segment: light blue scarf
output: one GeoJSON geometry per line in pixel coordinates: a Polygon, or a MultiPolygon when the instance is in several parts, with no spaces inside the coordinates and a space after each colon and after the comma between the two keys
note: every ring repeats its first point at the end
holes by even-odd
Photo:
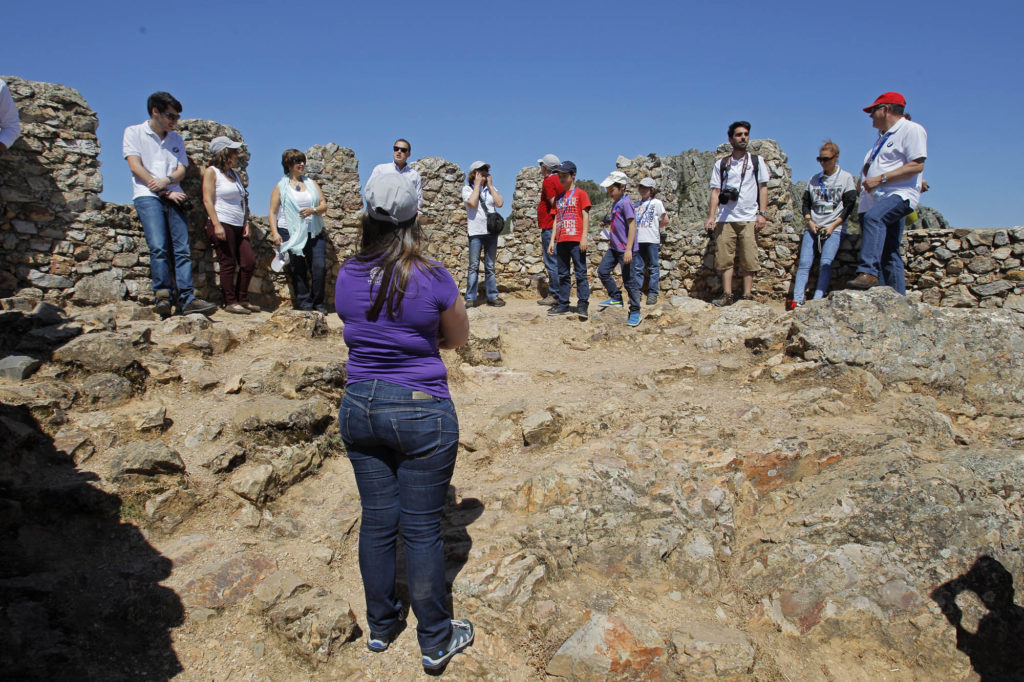
{"type": "MultiPolygon", "coordinates": [[[[305,219],[299,214],[299,207],[295,193],[291,186],[291,178],[285,175],[278,184],[279,194],[281,199],[283,212],[289,233],[289,239],[279,247],[280,251],[287,250],[301,257],[309,235],[315,237],[323,231],[323,218],[318,214],[313,214],[308,230],[305,229],[305,219]]],[[[311,198],[313,208],[320,204],[320,197],[313,179],[303,176],[304,185],[311,198]]]]}

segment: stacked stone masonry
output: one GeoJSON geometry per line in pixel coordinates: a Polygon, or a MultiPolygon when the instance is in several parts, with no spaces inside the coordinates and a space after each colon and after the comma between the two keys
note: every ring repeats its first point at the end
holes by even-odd
{"type": "MultiPolygon", "coordinates": [[[[96,115],[79,92],[64,86],[4,76],[19,108],[23,133],[8,152],[0,156],[0,296],[31,286],[43,291],[47,300],[99,304],[127,298],[146,303],[152,301],[147,245],[133,206],[102,202],[96,115]]],[[[1024,226],[1002,230],[953,230],[934,210],[922,210],[922,229],[908,230],[904,240],[909,295],[933,304],[962,307],[1001,307],[1009,300],[1015,308],[1024,290],[1024,226]]],[[[635,200],[636,181],[645,176],[654,177],[671,222],[663,231],[661,259],[663,297],[682,294],[706,298],[717,292],[718,278],[713,267],[713,245],[704,229],[712,165],[729,151],[724,144],[715,151],[690,150],[674,156],[619,157],[613,166],[627,174],[635,200]]],[[[765,160],[770,171],[768,225],[757,237],[762,270],[755,279],[755,295],[769,300],[789,297],[804,225],[798,207],[804,183],[794,185],[786,156],[774,140],[752,140],[751,149],[765,160]]],[[[461,286],[465,286],[468,255],[465,207],[460,197],[466,173],[454,163],[433,156],[412,162],[423,178],[421,224],[428,237],[428,254],[443,263],[461,286]]],[[[328,303],[333,300],[333,283],[338,265],[358,247],[361,200],[358,162],[352,150],[332,143],[307,149],[307,173],[320,184],[329,205],[324,225],[328,236],[328,303]]],[[[514,188],[499,187],[512,211],[505,234],[500,236],[496,271],[501,292],[534,291],[545,281],[536,217],[541,175],[536,165],[520,170],[514,188]]],[[[191,162],[183,187],[192,200],[189,222],[197,296],[220,302],[216,259],[205,229],[206,218],[201,199],[201,173],[209,159],[208,144],[217,134],[243,140],[238,129],[208,120],[186,119],[179,126],[191,162]]],[[[250,197],[252,240],[258,267],[250,288],[251,300],[271,309],[291,300],[287,276],[269,269],[273,253],[266,216],[255,215],[269,206],[269,197],[250,197]]],[[[854,274],[859,237],[855,224],[842,246],[833,271],[833,288],[841,288],[854,274]]],[[[607,242],[600,242],[600,218],[608,212],[608,198],[594,192],[590,252],[592,286],[597,285],[596,268],[607,242]]],[[[242,153],[241,172],[246,185],[248,154],[242,153]]]]}

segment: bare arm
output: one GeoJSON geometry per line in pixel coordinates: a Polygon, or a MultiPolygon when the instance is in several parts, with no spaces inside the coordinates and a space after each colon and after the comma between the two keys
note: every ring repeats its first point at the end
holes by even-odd
{"type": "Polygon", "coordinates": [[[444,349],[452,349],[460,347],[468,341],[469,331],[469,321],[463,297],[458,295],[454,304],[441,313],[438,334],[438,347],[444,349]]]}
{"type": "Polygon", "coordinates": [[[279,212],[281,204],[280,191],[278,186],[275,186],[272,192],[269,211],[268,220],[273,242],[276,244],[280,244],[282,240],[277,228],[277,213],[279,212]]]}
{"type": "Polygon", "coordinates": [[[720,188],[712,188],[710,197],[708,218],[705,223],[705,229],[709,231],[713,229],[716,222],[716,218],[719,206],[719,200],[720,188]]]}
{"type": "Polygon", "coordinates": [[[488,188],[492,196],[493,203],[495,208],[499,208],[503,206],[503,197],[494,186],[491,176],[488,176],[488,188]]]}
{"type": "Polygon", "coordinates": [[[216,174],[213,167],[208,167],[203,174],[202,193],[203,203],[208,216],[214,227],[214,233],[216,238],[222,240],[227,239],[223,226],[219,220],[215,210],[216,174]]]}
{"type": "Polygon", "coordinates": [[[633,252],[633,244],[635,243],[636,235],[636,222],[634,218],[630,218],[628,221],[628,230],[626,248],[623,257],[623,261],[627,264],[631,263],[633,252]]]}
{"type": "Polygon", "coordinates": [[[662,228],[666,227],[669,223],[669,218],[667,213],[663,213],[660,218],[659,223],[659,227],[662,228]]]}
{"type": "Polygon", "coordinates": [[[581,227],[580,250],[584,252],[587,250],[588,238],[590,223],[590,207],[584,208],[581,213],[581,227]]]}
{"type": "Polygon", "coordinates": [[[477,209],[479,202],[479,197],[482,187],[482,186],[478,176],[474,180],[474,186],[471,193],[464,203],[471,209],[477,209]]]}
{"type": "Polygon", "coordinates": [[[325,215],[327,210],[327,206],[326,197],[314,180],[313,184],[316,189],[317,193],[320,198],[318,205],[310,210],[310,214],[325,215]]]}
{"type": "Polygon", "coordinates": [[[768,204],[767,191],[767,183],[761,183],[758,185],[759,199],[758,204],[760,208],[755,220],[755,231],[761,230],[766,225],[767,221],[765,216],[760,213],[764,211],[768,204]]]}

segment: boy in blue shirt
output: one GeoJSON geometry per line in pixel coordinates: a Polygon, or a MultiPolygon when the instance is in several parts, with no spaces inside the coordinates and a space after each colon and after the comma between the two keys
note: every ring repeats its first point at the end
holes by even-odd
{"type": "Polygon", "coordinates": [[[622,279],[629,298],[629,311],[628,324],[635,327],[640,324],[640,294],[641,282],[638,281],[635,255],[639,248],[637,240],[635,212],[631,200],[624,190],[629,178],[621,171],[613,171],[601,184],[607,191],[614,204],[609,218],[609,246],[598,269],[598,275],[610,298],[600,303],[601,308],[618,307],[623,306],[622,293],[611,274],[617,265],[621,266],[622,279]]]}

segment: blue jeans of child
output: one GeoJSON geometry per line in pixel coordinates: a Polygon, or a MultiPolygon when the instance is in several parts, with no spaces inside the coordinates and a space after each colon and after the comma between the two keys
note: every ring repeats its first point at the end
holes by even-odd
{"type": "Polygon", "coordinates": [[[631,264],[626,264],[624,260],[624,252],[608,247],[598,268],[598,275],[607,292],[612,299],[622,301],[622,293],[611,274],[617,265],[621,266],[621,270],[624,286],[627,290],[630,312],[640,312],[640,283],[637,279],[637,272],[642,273],[642,266],[637,268],[639,264],[634,252],[631,264]]]}
{"type": "Polygon", "coordinates": [[[574,270],[576,282],[578,303],[589,303],[590,288],[586,270],[585,252],[580,251],[579,242],[564,241],[556,243],[555,253],[558,263],[559,284],[556,295],[559,305],[568,305],[571,289],[571,281],[570,266],[574,270]]]}
{"type": "Polygon", "coordinates": [[[819,274],[812,300],[818,300],[823,298],[827,292],[831,277],[831,267],[840,246],[842,238],[842,232],[837,228],[824,241],[821,245],[819,254],[819,238],[808,230],[804,232],[801,243],[799,262],[794,284],[793,301],[803,302],[805,298],[805,292],[809,276],[809,272],[813,264],[815,256],[820,254],[819,274]]]}
{"type": "Polygon", "coordinates": [[[411,389],[377,379],[348,385],[339,410],[340,433],[354,471],[362,509],[359,537],[359,563],[364,589],[370,635],[385,636],[397,625],[402,605],[396,594],[396,540],[401,527],[411,605],[417,619],[417,636],[422,652],[446,647],[451,635],[441,524],[442,513],[455,464],[460,429],[452,400],[433,397],[415,400],[411,389]]]}
{"type": "Polygon", "coordinates": [[[498,298],[498,293],[495,272],[495,264],[498,235],[469,235],[469,267],[467,275],[467,288],[465,296],[467,302],[474,302],[478,292],[478,272],[480,256],[482,250],[484,255],[485,285],[485,291],[488,302],[498,298]]]}
{"type": "Polygon", "coordinates": [[[553,229],[541,229],[541,237],[543,261],[548,278],[548,285],[549,295],[555,296],[558,285],[558,263],[556,254],[548,254],[548,249],[552,236],[553,229]]]}
{"type": "Polygon", "coordinates": [[[645,267],[649,269],[648,296],[657,296],[660,277],[659,257],[660,249],[660,243],[654,243],[640,242],[638,252],[633,255],[635,259],[639,256],[639,261],[635,266],[638,270],[637,276],[639,284],[642,288],[643,274],[645,267]]]}
{"type": "MultiPolygon", "coordinates": [[[[288,266],[296,299],[296,308],[300,310],[312,310],[324,303],[326,271],[326,245],[323,231],[315,237],[308,237],[301,256],[291,252],[288,266]]],[[[288,240],[290,233],[286,228],[279,228],[279,233],[284,241],[288,240]]]]}
{"type": "Polygon", "coordinates": [[[911,211],[908,201],[897,195],[891,195],[881,200],[865,213],[860,214],[862,237],[859,262],[857,272],[870,274],[878,277],[880,285],[889,286],[905,296],[905,276],[904,265],[900,250],[904,228],[904,219],[911,211]]]}
{"type": "Polygon", "coordinates": [[[172,292],[172,301],[176,300],[180,310],[195,298],[193,289],[192,264],[187,222],[180,209],[156,197],[142,196],[133,200],[143,228],[149,251],[151,276],[154,291],[165,289],[172,292]]]}

